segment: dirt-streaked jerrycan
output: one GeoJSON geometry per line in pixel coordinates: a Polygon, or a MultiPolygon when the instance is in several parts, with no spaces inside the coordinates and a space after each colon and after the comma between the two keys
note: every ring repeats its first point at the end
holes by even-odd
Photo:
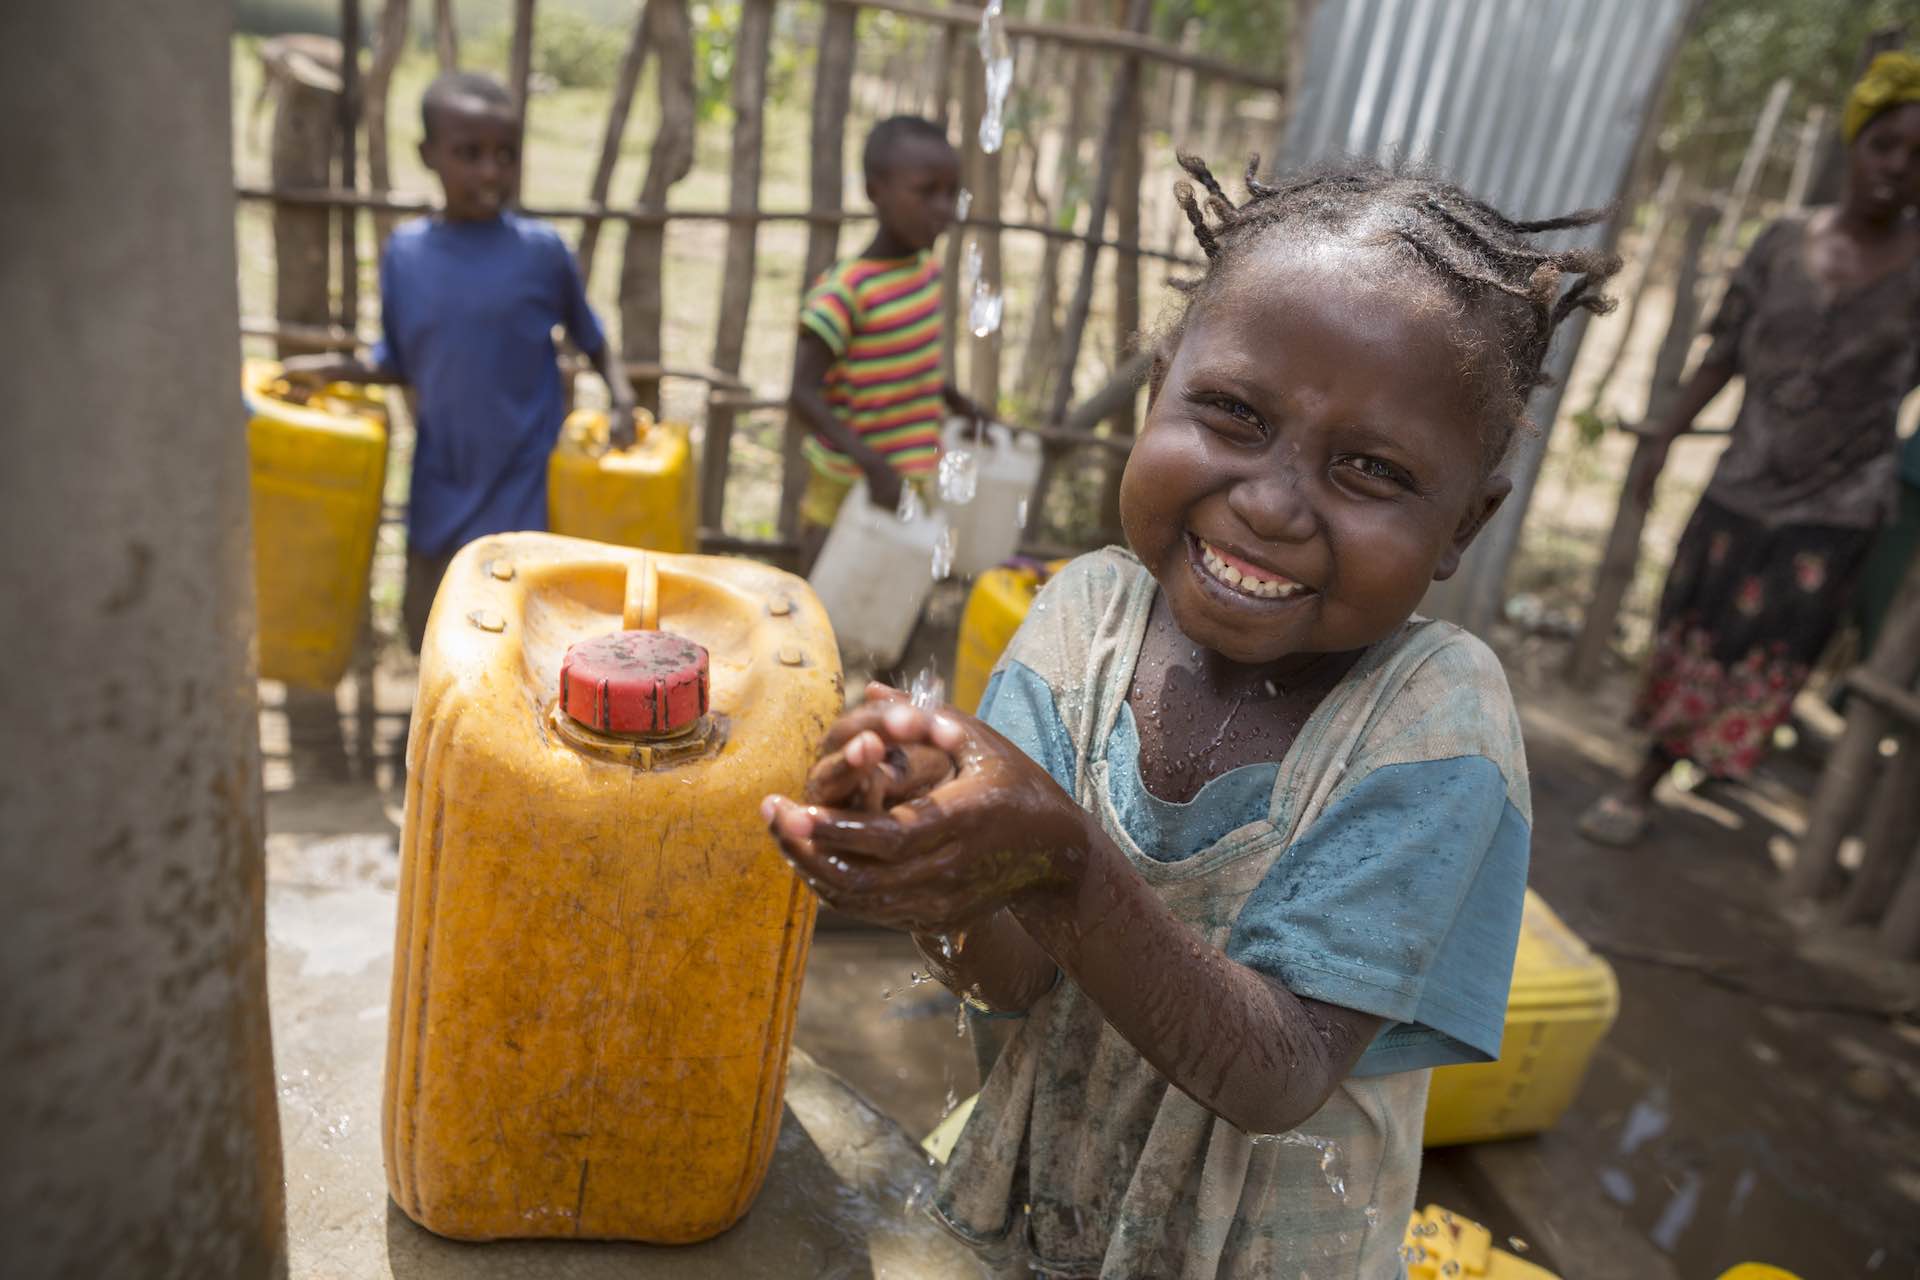
{"type": "Polygon", "coordinates": [[[557,1235],[686,1244],[721,1233],[748,1209],[773,1153],[815,899],[779,855],[757,812],[765,793],[795,793],[843,698],[837,649],[824,612],[800,578],[746,560],[648,553],[544,533],[483,537],[457,554],[438,593],[423,647],[411,735],[382,1132],[389,1189],[398,1206],[428,1230],[463,1239],[557,1235]]]}
{"type": "Polygon", "coordinates": [[[336,384],[295,403],[274,361],[246,360],[243,369],[243,398],[247,409],[261,677],[324,690],[338,683],[350,663],[367,602],[370,567],[381,511],[389,439],[384,404],[377,389],[336,384]]]}
{"type": "Polygon", "coordinates": [[[699,499],[687,424],[656,421],[643,410],[636,415],[636,441],[620,451],[609,447],[609,417],[603,410],[578,410],[569,416],[548,462],[549,529],[554,533],[671,553],[686,553],[698,550],[699,499]]]}

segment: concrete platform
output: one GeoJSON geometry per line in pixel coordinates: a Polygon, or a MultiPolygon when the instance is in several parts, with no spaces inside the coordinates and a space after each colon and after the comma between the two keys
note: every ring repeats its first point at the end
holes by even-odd
{"type": "MultiPolygon", "coordinates": [[[[330,809],[333,821],[362,827],[358,834],[275,834],[269,838],[269,979],[285,1158],[291,1275],[295,1280],[605,1280],[645,1277],[666,1280],[785,1280],[801,1277],[973,1280],[987,1274],[966,1249],[912,1206],[930,1179],[929,1162],[908,1133],[801,1049],[792,1058],[784,1118],[768,1180],[756,1204],[738,1226],[705,1245],[669,1248],[586,1242],[457,1243],[434,1236],[407,1219],[386,1197],[379,1131],[397,871],[391,825],[368,789],[330,809]]],[[[898,1022],[924,1036],[939,1024],[952,1042],[951,1019],[909,1013],[898,1022]]],[[[849,1038],[847,1053],[891,1053],[883,1034],[878,1044],[849,1038]]]]}

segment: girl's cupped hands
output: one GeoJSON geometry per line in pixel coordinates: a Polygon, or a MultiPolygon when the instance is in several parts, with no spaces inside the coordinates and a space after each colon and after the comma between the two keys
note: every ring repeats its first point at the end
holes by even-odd
{"type": "Polygon", "coordinates": [[[950,708],[923,710],[895,690],[874,686],[864,704],[837,721],[808,780],[805,805],[780,795],[767,796],[761,810],[786,857],[826,903],[851,915],[890,927],[928,933],[960,929],[1028,896],[1064,891],[1074,883],[1086,852],[1085,814],[1043,769],[990,727],[950,708]]]}

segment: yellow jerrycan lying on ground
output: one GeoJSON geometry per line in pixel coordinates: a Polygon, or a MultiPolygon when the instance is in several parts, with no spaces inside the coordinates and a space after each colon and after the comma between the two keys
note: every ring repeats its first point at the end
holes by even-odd
{"type": "Polygon", "coordinates": [[[456,555],[439,590],[425,637],[411,731],[383,1120],[385,1166],[394,1202],[428,1230],[463,1239],[554,1236],[688,1243],[719,1234],[745,1213],[766,1173],[779,1125],[786,1067],[815,900],[779,854],[757,811],[767,792],[796,793],[842,698],[837,649],[824,613],[802,580],[751,561],[643,552],[544,533],[483,537],[456,555]]]}
{"type": "Polygon", "coordinates": [[[1482,1225],[1432,1204],[1412,1214],[1401,1250],[1410,1280],[1558,1280],[1554,1273],[1493,1245],[1490,1231],[1482,1225]]]}
{"type": "Polygon", "coordinates": [[[293,402],[274,362],[248,359],[243,366],[243,397],[247,408],[261,677],[316,689],[331,689],[349,666],[367,604],[370,567],[381,511],[389,439],[384,404],[377,389],[339,384],[312,395],[304,404],[293,402]]]}
{"type": "Polygon", "coordinates": [[[642,410],[637,416],[635,443],[622,451],[609,449],[609,420],[605,411],[581,410],[569,415],[548,464],[549,529],[554,533],[671,553],[689,553],[698,550],[698,489],[686,424],[656,421],[642,410]]]}
{"type": "Polygon", "coordinates": [[[1551,1127],[1571,1105],[1595,1050],[1618,1013],[1618,985],[1610,966],[1569,929],[1532,889],[1527,890],[1508,1003],[1500,1058],[1494,1062],[1436,1067],[1431,1077],[1424,1132],[1425,1146],[1437,1146],[1489,1140],[1539,1132],[1551,1127]]]}
{"type": "Polygon", "coordinates": [[[952,700],[954,706],[970,714],[976,711],[993,668],[1027,614],[1040,587],[1068,561],[1057,560],[1044,565],[1029,561],[1012,562],[983,572],[976,579],[964,609],[956,648],[952,700]]]}

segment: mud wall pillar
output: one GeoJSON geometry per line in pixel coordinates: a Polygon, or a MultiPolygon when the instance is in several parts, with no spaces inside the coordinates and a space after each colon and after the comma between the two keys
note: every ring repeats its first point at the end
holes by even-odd
{"type": "Polygon", "coordinates": [[[272,1277],[286,1274],[283,1191],[265,991],[261,817],[251,656],[253,620],[244,424],[239,397],[229,72],[232,7],[228,0],[69,0],[5,6],[0,21],[0,147],[0,385],[6,388],[0,471],[0,531],[8,556],[0,609],[0,968],[8,988],[0,1006],[0,1221],[7,1223],[2,1268],[9,1277],[272,1277]]]}

